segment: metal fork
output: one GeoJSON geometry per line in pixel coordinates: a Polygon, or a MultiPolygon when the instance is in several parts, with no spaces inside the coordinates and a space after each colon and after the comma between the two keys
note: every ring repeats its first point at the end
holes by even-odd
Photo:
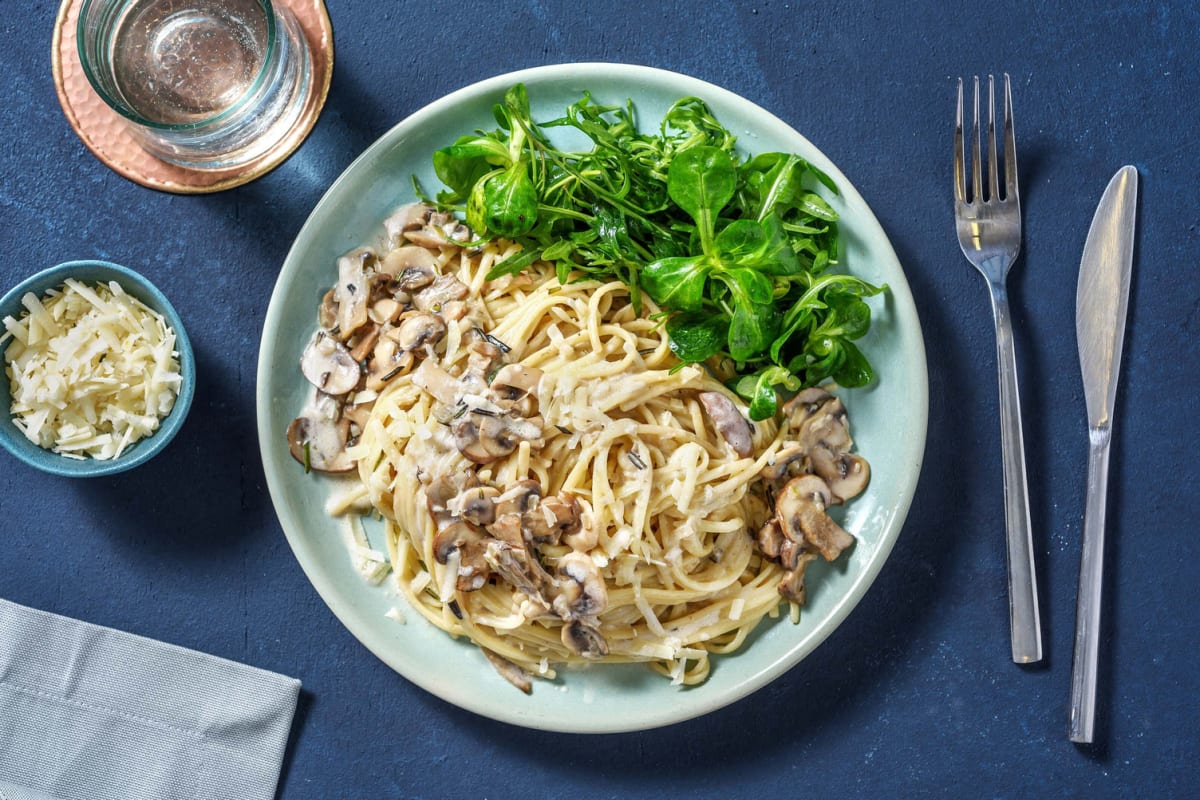
{"type": "Polygon", "coordinates": [[[1021,221],[1009,75],[1004,74],[1004,182],[1002,194],[998,176],[998,162],[994,110],[994,80],[988,76],[987,162],[988,182],[983,186],[980,120],[980,81],[975,76],[970,188],[966,176],[967,155],[964,134],[963,82],[959,80],[954,149],[955,214],[957,234],[963,253],[987,280],[995,323],[998,362],[1011,640],[1013,662],[1033,663],[1042,659],[1041,631],[1033,557],[1030,516],[1017,375],[1010,314],[1005,282],[1007,274],[1018,255],[1021,243],[1021,221]]]}

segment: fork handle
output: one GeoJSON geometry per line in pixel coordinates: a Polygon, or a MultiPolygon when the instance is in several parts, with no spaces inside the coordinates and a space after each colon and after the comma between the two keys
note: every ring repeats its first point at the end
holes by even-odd
{"type": "Polygon", "coordinates": [[[1111,428],[1090,428],[1086,500],[1076,618],[1076,627],[1071,686],[1070,740],[1079,743],[1092,743],[1094,734],[1096,687],[1101,608],[1101,596],[1108,471],[1111,428]]]}
{"type": "Polygon", "coordinates": [[[1032,663],[1042,660],[1041,631],[1031,532],[1031,525],[1016,362],[1007,294],[1003,283],[992,282],[992,302],[996,330],[1003,466],[1003,483],[1005,508],[1009,603],[1012,658],[1015,663],[1032,663]]]}

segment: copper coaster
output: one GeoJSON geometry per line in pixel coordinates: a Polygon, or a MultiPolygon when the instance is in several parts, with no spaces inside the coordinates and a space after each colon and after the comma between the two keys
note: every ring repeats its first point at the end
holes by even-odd
{"type": "Polygon", "coordinates": [[[169,192],[187,194],[211,193],[239,186],[263,175],[280,164],[301,144],[313,127],[326,100],[333,71],[333,30],[323,0],[275,0],[278,4],[292,10],[310,45],[312,71],[301,116],[293,130],[271,150],[249,163],[226,170],[191,170],[161,160],[143,149],[129,132],[128,122],[104,103],[92,88],[82,70],[76,45],[77,20],[82,0],[64,0],[55,24],[52,47],[52,67],[57,93],[68,121],[86,146],[105,164],[119,174],[146,187],[169,192]]]}

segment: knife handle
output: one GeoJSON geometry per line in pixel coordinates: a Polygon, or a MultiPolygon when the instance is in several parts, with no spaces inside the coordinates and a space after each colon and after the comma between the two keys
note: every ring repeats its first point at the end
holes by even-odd
{"type": "Polygon", "coordinates": [[[1030,515],[1017,370],[1007,295],[1003,284],[992,283],[992,303],[996,328],[1003,467],[1003,482],[1006,528],[1006,544],[1012,660],[1017,663],[1033,663],[1041,660],[1043,656],[1038,598],[1034,565],[1030,515]]]}
{"type": "Polygon", "coordinates": [[[1095,707],[1100,620],[1108,471],[1111,429],[1107,426],[1100,428],[1091,428],[1089,432],[1089,454],[1086,497],[1071,687],[1070,738],[1072,742],[1091,743],[1094,737],[1095,707]]]}

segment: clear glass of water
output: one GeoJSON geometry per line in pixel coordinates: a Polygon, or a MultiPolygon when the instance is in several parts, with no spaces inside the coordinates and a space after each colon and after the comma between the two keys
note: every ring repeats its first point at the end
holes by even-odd
{"type": "Polygon", "coordinates": [[[265,154],[286,136],[301,116],[311,78],[311,54],[298,22],[286,8],[272,6],[271,0],[84,0],[79,14],[77,40],[83,72],[103,102],[128,120],[142,147],[163,160],[191,169],[220,170],[237,168],[265,154]]]}

